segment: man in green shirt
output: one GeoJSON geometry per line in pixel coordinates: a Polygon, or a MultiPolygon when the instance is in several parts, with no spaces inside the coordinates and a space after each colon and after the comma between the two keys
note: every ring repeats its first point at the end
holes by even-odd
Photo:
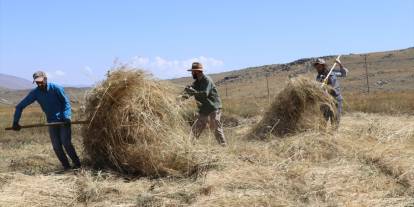
{"type": "Polygon", "coordinates": [[[227,145],[223,130],[222,124],[220,120],[222,104],[215,85],[211,78],[203,74],[203,68],[202,64],[198,62],[194,62],[191,69],[187,70],[192,72],[193,79],[196,79],[191,86],[187,86],[184,91],[187,95],[186,98],[193,96],[195,97],[199,110],[199,114],[198,118],[192,127],[192,131],[195,138],[199,138],[202,132],[206,127],[209,122],[210,128],[214,130],[214,134],[216,139],[220,145],[225,146],[227,145]]]}

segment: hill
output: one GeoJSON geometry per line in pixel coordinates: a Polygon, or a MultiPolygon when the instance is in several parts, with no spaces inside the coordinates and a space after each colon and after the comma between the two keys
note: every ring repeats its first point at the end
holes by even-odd
{"type": "MultiPolygon", "coordinates": [[[[366,54],[366,60],[370,91],[376,91],[380,90],[391,91],[409,90],[414,88],[414,47],[405,49],[390,51],[361,54],[352,54],[342,55],[341,60],[344,65],[350,70],[349,76],[340,83],[347,92],[364,92],[368,90],[366,82],[365,57],[366,54]]],[[[227,89],[227,94],[236,96],[241,95],[237,92],[242,90],[245,95],[246,90],[251,91],[247,88],[255,89],[260,88],[261,92],[255,91],[254,95],[259,96],[263,96],[266,92],[266,76],[268,80],[271,92],[275,95],[278,90],[286,81],[290,77],[301,75],[315,77],[315,72],[310,63],[319,56],[300,59],[286,64],[273,64],[247,68],[223,73],[213,74],[211,75],[223,92],[227,89]]],[[[190,84],[193,80],[189,77],[171,80],[174,84],[183,85],[190,84]]],[[[323,56],[328,64],[332,65],[336,56],[323,56]]]]}
{"type": "MultiPolygon", "coordinates": [[[[343,63],[350,71],[349,76],[341,81],[341,85],[345,93],[364,93],[368,91],[364,57],[366,54],[369,86],[371,92],[380,91],[396,92],[397,91],[405,91],[414,89],[414,47],[405,49],[363,54],[353,54],[343,55],[341,59],[343,63]]],[[[217,85],[220,93],[223,98],[263,98],[267,96],[267,82],[269,89],[269,96],[272,97],[276,95],[290,77],[302,75],[314,78],[315,72],[310,63],[317,57],[308,57],[284,64],[272,64],[247,68],[221,73],[211,74],[217,85]]],[[[27,94],[28,90],[12,91],[19,86],[11,86],[14,81],[28,84],[32,87],[31,82],[17,77],[0,74],[0,77],[6,78],[3,84],[6,86],[0,85],[0,104],[6,102],[10,104],[15,104],[27,94]]],[[[65,87],[73,102],[80,102],[88,88],[65,87]]],[[[189,84],[193,81],[191,77],[184,77],[170,80],[169,81],[178,86],[182,87],[189,84]]],[[[333,63],[335,56],[323,56],[329,64],[333,63]]]]}
{"type": "Polygon", "coordinates": [[[6,88],[4,89],[16,90],[29,89],[34,87],[33,83],[30,81],[25,79],[10,75],[0,73],[0,90],[6,88]]]}

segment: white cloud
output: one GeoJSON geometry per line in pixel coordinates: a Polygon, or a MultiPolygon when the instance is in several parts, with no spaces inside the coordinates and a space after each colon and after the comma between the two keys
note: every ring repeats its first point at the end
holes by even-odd
{"type": "Polygon", "coordinates": [[[64,76],[66,73],[60,70],[56,70],[55,73],[57,76],[64,76]]]}
{"type": "Polygon", "coordinates": [[[48,79],[51,80],[57,79],[59,77],[65,76],[66,74],[65,72],[60,70],[57,70],[53,72],[45,71],[43,72],[45,72],[48,79]]]}
{"type": "Polygon", "coordinates": [[[51,79],[56,76],[53,75],[55,74],[47,71],[45,71],[46,75],[46,77],[49,79],[51,79]]]}
{"type": "Polygon", "coordinates": [[[88,74],[92,74],[93,73],[92,69],[88,66],[85,66],[84,68],[84,72],[85,70],[88,74]]]}
{"type": "Polygon", "coordinates": [[[187,70],[191,67],[192,62],[201,62],[205,69],[206,73],[213,73],[221,71],[225,63],[221,60],[210,57],[201,56],[182,60],[171,60],[157,56],[153,58],[147,57],[137,56],[133,57],[130,63],[132,66],[144,69],[149,71],[153,73],[156,77],[161,78],[172,78],[177,77],[188,76],[189,74],[187,70]]]}
{"type": "Polygon", "coordinates": [[[149,58],[145,57],[143,57],[137,56],[139,57],[134,57],[133,60],[133,65],[147,65],[149,62],[149,58]]]}
{"type": "Polygon", "coordinates": [[[95,75],[93,70],[92,68],[88,66],[84,66],[83,70],[80,71],[90,80],[90,81],[95,82],[98,80],[96,73],[95,75]]]}

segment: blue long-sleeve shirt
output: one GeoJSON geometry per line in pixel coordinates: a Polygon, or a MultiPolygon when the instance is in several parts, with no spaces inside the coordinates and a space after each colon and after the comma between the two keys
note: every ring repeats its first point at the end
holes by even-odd
{"type": "Polygon", "coordinates": [[[23,109],[35,101],[37,101],[40,105],[47,118],[47,122],[58,122],[63,121],[71,118],[71,107],[70,102],[68,98],[65,94],[63,87],[53,83],[47,83],[47,90],[43,91],[37,87],[37,88],[31,90],[29,93],[16,107],[14,115],[14,122],[19,122],[23,109]]]}
{"type": "MultiPolygon", "coordinates": [[[[341,91],[339,83],[337,79],[339,77],[346,77],[348,72],[348,69],[342,67],[338,70],[333,70],[328,79],[328,83],[327,84],[331,86],[334,90],[334,94],[331,94],[338,100],[342,100],[343,98],[341,94],[341,91]]],[[[323,73],[318,73],[316,80],[320,82],[323,82],[326,77],[327,74],[323,73]]]]}

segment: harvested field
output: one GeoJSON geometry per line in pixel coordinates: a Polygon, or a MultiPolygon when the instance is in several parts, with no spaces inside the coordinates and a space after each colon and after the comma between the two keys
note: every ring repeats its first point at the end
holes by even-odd
{"type": "MultiPolygon", "coordinates": [[[[165,175],[154,173],[156,168],[143,165],[146,173],[129,168],[123,168],[128,164],[120,163],[121,170],[114,165],[94,167],[86,150],[81,155],[85,168],[79,171],[73,171],[62,174],[55,173],[61,167],[52,149],[46,130],[23,130],[19,133],[1,130],[0,143],[0,206],[14,207],[29,206],[276,206],[414,206],[413,178],[414,154],[414,118],[411,113],[394,115],[359,113],[346,113],[338,130],[327,133],[323,130],[301,130],[283,135],[283,139],[270,139],[260,140],[253,137],[245,138],[263,118],[259,108],[255,110],[256,116],[251,116],[253,109],[249,109],[249,116],[240,108],[240,113],[235,113],[238,109],[229,107],[227,120],[231,123],[237,120],[237,124],[226,125],[225,132],[229,144],[227,148],[218,146],[211,132],[204,133],[197,144],[188,146],[191,160],[195,160],[197,172],[190,177],[187,170],[171,167],[180,165],[166,165],[176,172],[168,171],[165,175]]],[[[119,115],[138,105],[118,104],[107,96],[105,102],[105,113],[100,114],[96,124],[103,129],[117,125],[117,129],[124,129],[124,119],[111,122],[109,111],[117,108],[119,115]],[[106,121],[104,114],[109,115],[106,121]]],[[[40,108],[33,107],[23,115],[23,123],[39,122],[40,108]]],[[[73,126],[73,141],[79,152],[85,146],[81,128],[73,126]]],[[[9,108],[0,108],[0,127],[9,126],[13,110],[9,108]]],[[[180,135],[185,136],[189,131],[189,125],[184,120],[184,124],[166,122],[168,127],[177,125],[181,127],[180,135]]],[[[105,149],[109,144],[104,141],[94,139],[94,144],[105,149]]],[[[158,154],[148,154],[156,159],[162,166],[168,159],[157,159],[158,154]]],[[[173,120],[181,119],[183,114],[191,114],[191,108],[187,108],[188,113],[180,112],[173,120]]],[[[122,146],[131,145],[144,151],[148,149],[129,142],[122,146]]],[[[158,150],[176,145],[165,145],[161,144],[152,149],[158,150]]],[[[119,132],[128,135],[137,135],[131,129],[119,132]]],[[[122,97],[118,92],[110,95],[120,101],[122,97]]],[[[178,148],[167,148],[164,153],[170,153],[178,148]]],[[[114,163],[113,158],[102,156],[105,160],[114,163]]],[[[176,100],[163,93],[163,97],[172,101],[176,100]]],[[[161,119],[157,114],[156,119],[161,123],[167,119],[161,119]]],[[[173,135],[160,133],[167,139],[173,135]]],[[[130,98],[126,103],[136,103],[130,98]]],[[[173,136],[173,140],[182,136],[173,136]]],[[[116,84],[121,88],[126,85],[116,84]]],[[[137,144],[141,141],[133,139],[137,144]]],[[[173,134],[179,133],[174,129],[173,134]]],[[[152,114],[143,114],[147,117],[152,114]]]]}
{"type": "MultiPolygon", "coordinates": [[[[242,138],[251,130],[252,126],[247,120],[237,127],[225,128],[230,147],[224,149],[216,144],[211,134],[206,133],[197,147],[209,150],[218,161],[216,167],[196,177],[186,178],[133,178],[111,171],[99,171],[88,168],[76,173],[54,174],[54,169],[58,169],[59,165],[47,140],[47,136],[36,137],[36,141],[43,144],[23,143],[18,146],[2,145],[1,166],[6,166],[19,159],[25,160],[29,157],[48,155],[51,159],[41,165],[52,170],[46,172],[41,170],[28,173],[22,168],[7,168],[0,173],[0,206],[26,206],[30,204],[42,206],[409,206],[414,204],[412,176],[414,163],[413,129],[414,118],[410,116],[397,116],[355,113],[344,116],[342,125],[336,133],[330,134],[316,132],[300,132],[294,135],[288,135],[283,139],[274,139],[266,141],[253,140],[249,141],[242,138]],[[18,150],[21,153],[12,153],[18,150]]],[[[80,134],[75,134],[75,142],[78,147],[82,146],[80,134]]]]}

